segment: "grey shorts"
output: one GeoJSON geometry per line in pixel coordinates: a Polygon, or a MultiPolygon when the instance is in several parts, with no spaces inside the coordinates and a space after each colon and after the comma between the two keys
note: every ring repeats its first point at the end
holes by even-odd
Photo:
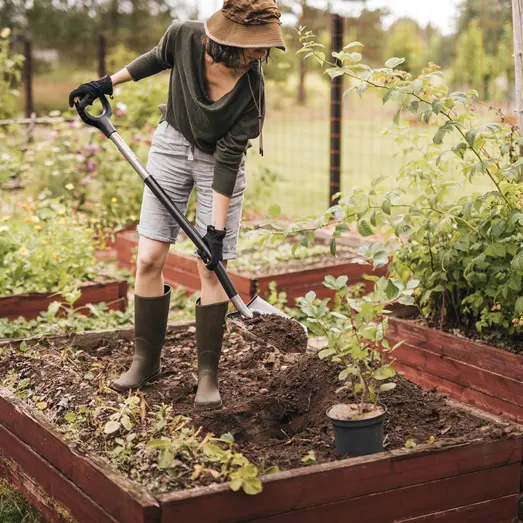
{"type": "MultiPolygon", "coordinates": [[[[197,193],[196,229],[202,236],[206,234],[207,225],[210,225],[213,194],[212,186],[215,160],[213,154],[207,154],[194,147],[174,128],[164,120],[157,127],[154,133],[146,167],[182,212],[186,214],[189,197],[195,186],[197,193]]],[[[162,242],[175,244],[180,228],[173,218],[156,198],[149,188],[144,187],[140,219],[137,229],[141,236],[162,242]]],[[[246,160],[245,155],[239,170],[226,221],[226,236],[223,243],[223,260],[235,259],[246,181],[246,160]]]]}

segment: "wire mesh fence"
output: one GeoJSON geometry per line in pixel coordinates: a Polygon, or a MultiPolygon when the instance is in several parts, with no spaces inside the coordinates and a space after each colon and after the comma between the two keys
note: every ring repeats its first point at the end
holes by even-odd
{"type": "MultiPolygon", "coordinates": [[[[315,61],[296,54],[301,45],[297,30],[302,25],[313,31],[318,42],[324,45],[327,59],[332,51],[339,51],[332,43],[333,14],[338,2],[331,2],[329,8],[320,1],[281,2],[289,50],[286,54],[274,52],[266,71],[268,113],[264,133],[264,158],[259,156],[256,142],[249,152],[249,180],[267,179],[272,186],[270,194],[264,195],[267,204],[277,201],[287,215],[305,215],[322,211],[329,205],[333,187],[333,154],[339,149],[339,181],[342,192],[357,187],[369,187],[373,178],[383,174],[392,188],[402,160],[394,156],[395,148],[394,132],[386,133],[386,129],[393,128],[394,107],[384,106],[378,93],[366,93],[361,98],[354,92],[344,95],[341,110],[339,147],[333,137],[331,79],[315,61]]],[[[387,59],[394,56],[407,59],[401,67],[416,77],[430,61],[440,66],[446,82],[452,90],[476,89],[483,103],[477,105],[477,111],[484,112],[486,121],[500,119],[497,108],[516,123],[516,97],[511,0],[463,0],[456,6],[453,2],[442,0],[437,10],[417,4],[411,9],[399,1],[375,2],[350,2],[352,9],[342,11],[342,33],[339,40],[345,45],[352,41],[362,42],[362,62],[374,67],[382,67],[387,59]]],[[[33,45],[32,71],[25,71],[23,89],[30,81],[32,93],[20,97],[19,109],[22,114],[29,103],[40,117],[53,109],[67,110],[67,95],[78,83],[91,79],[103,72],[112,73],[125,65],[129,59],[154,46],[161,32],[158,28],[147,37],[142,34],[139,40],[142,49],[127,49],[118,36],[95,34],[84,46],[91,57],[80,66],[39,45],[33,45]]],[[[416,128],[416,132],[425,132],[424,127],[404,114],[401,122],[416,128]]],[[[28,52],[22,37],[13,43],[20,52],[28,52]]],[[[197,1],[191,7],[200,8],[199,17],[204,18],[207,13],[197,1]]],[[[167,95],[167,83],[165,77],[151,80],[161,83],[167,95]]],[[[352,85],[346,77],[343,81],[342,93],[352,85]]]]}

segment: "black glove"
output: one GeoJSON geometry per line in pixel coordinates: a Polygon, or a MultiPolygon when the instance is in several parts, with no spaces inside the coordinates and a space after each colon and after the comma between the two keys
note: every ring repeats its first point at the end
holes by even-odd
{"type": "Polygon", "coordinates": [[[207,233],[203,238],[208,247],[211,254],[210,260],[208,256],[203,250],[198,250],[198,255],[202,258],[208,270],[213,271],[216,267],[223,257],[223,240],[226,235],[226,230],[217,230],[214,226],[210,225],[207,228],[207,233]]]}
{"type": "Polygon", "coordinates": [[[113,89],[112,80],[108,74],[101,79],[81,84],[70,93],[69,98],[69,103],[70,107],[74,107],[74,99],[79,98],[79,108],[83,109],[88,105],[90,105],[98,98],[105,94],[109,95],[113,95],[113,89]]]}

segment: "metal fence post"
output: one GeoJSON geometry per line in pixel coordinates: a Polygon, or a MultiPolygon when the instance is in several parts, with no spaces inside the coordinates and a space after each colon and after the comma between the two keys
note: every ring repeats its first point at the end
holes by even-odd
{"type": "MultiPolygon", "coordinates": [[[[332,80],[331,85],[330,135],[330,183],[329,206],[333,203],[332,200],[333,196],[341,190],[341,176],[342,122],[343,92],[343,74],[332,80]]],[[[343,46],[343,32],[344,28],[343,19],[339,14],[331,14],[331,45],[332,51],[339,52],[343,46]]]]}
{"type": "Polygon", "coordinates": [[[26,37],[24,40],[24,55],[25,57],[23,70],[23,74],[25,90],[25,115],[29,119],[34,111],[33,95],[32,82],[33,78],[32,57],[32,45],[30,40],[26,37]]]}
{"type": "Polygon", "coordinates": [[[98,44],[98,71],[99,79],[106,75],[106,40],[104,35],[100,34],[98,44]]]}

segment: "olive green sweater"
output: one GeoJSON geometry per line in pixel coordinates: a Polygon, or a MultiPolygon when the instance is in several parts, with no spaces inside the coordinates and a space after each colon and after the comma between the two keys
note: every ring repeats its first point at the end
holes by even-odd
{"type": "Polygon", "coordinates": [[[259,133],[259,120],[256,106],[261,88],[262,92],[262,115],[265,109],[263,77],[258,69],[252,69],[240,79],[232,90],[215,103],[206,96],[205,65],[205,47],[202,42],[205,33],[203,22],[173,22],[159,42],[152,50],[139,57],[126,66],[133,80],[137,81],[171,68],[170,81],[165,119],[185,137],[192,145],[206,153],[215,155],[215,163],[213,185],[214,190],[228,197],[232,196],[237,175],[243,156],[249,146],[249,140],[257,137],[259,133]],[[253,99],[247,75],[249,74],[255,99],[253,99]]]}

